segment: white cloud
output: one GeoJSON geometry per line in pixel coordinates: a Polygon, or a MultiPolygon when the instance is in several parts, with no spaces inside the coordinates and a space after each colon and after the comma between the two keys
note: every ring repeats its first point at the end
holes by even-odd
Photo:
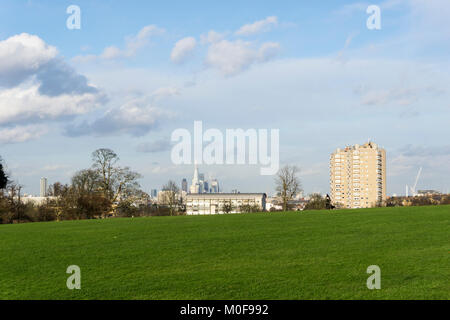
{"type": "Polygon", "coordinates": [[[43,135],[48,131],[44,126],[29,125],[27,126],[17,126],[10,128],[0,128],[0,144],[18,143],[23,142],[30,140],[36,139],[43,135]]]}
{"type": "Polygon", "coordinates": [[[123,54],[120,49],[114,46],[110,46],[105,48],[100,56],[103,59],[113,59],[121,57],[123,54]]]}
{"type": "Polygon", "coordinates": [[[171,142],[170,139],[166,138],[167,139],[160,139],[150,142],[142,143],[138,145],[136,149],[138,152],[149,153],[155,153],[170,150],[171,146],[171,142]]]}
{"type": "Polygon", "coordinates": [[[408,88],[388,88],[390,89],[370,90],[356,90],[356,93],[361,93],[361,103],[365,105],[385,105],[390,103],[403,106],[409,105],[417,102],[418,98],[418,89],[408,88]]]}
{"type": "Polygon", "coordinates": [[[67,117],[86,113],[105,102],[105,96],[95,87],[89,84],[85,76],[79,74],[60,57],[56,48],[46,44],[42,39],[37,36],[21,33],[0,42],[0,125],[6,127],[5,137],[13,137],[15,141],[24,141],[28,139],[30,130],[35,133],[36,128],[23,126],[24,130],[23,135],[17,136],[17,124],[35,123],[50,120],[60,120],[67,117]]]}
{"type": "Polygon", "coordinates": [[[154,25],[147,25],[140,30],[135,36],[129,37],[126,40],[126,56],[134,56],[138,50],[147,45],[149,41],[152,37],[162,35],[165,31],[165,30],[154,25]]]}
{"type": "Polygon", "coordinates": [[[0,85],[13,86],[19,84],[31,75],[35,73],[43,66],[52,60],[57,56],[58,52],[56,48],[48,45],[40,38],[38,36],[22,33],[23,34],[16,35],[0,42],[0,85]]]}
{"type": "Polygon", "coordinates": [[[267,42],[262,44],[258,51],[258,59],[263,62],[271,59],[275,57],[278,53],[280,49],[280,47],[279,43],[273,42],[267,42]]]}
{"type": "Polygon", "coordinates": [[[173,96],[178,95],[180,94],[180,90],[178,88],[172,87],[161,87],[152,92],[151,96],[158,99],[159,98],[169,97],[173,96]]]}
{"type": "Polygon", "coordinates": [[[250,24],[247,24],[241,27],[235,34],[241,36],[247,36],[269,31],[272,26],[276,26],[278,22],[278,20],[276,16],[270,16],[263,20],[260,20],[250,24]]]}
{"type": "Polygon", "coordinates": [[[192,53],[196,46],[196,42],[195,38],[191,37],[187,37],[178,41],[175,45],[171,53],[171,60],[175,63],[181,63],[185,61],[192,53]]]}
{"type": "Polygon", "coordinates": [[[99,58],[105,60],[111,60],[121,58],[127,58],[134,57],[138,52],[142,48],[149,44],[151,38],[157,36],[162,35],[165,31],[165,30],[154,25],[147,25],[140,30],[137,34],[133,36],[129,36],[125,38],[125,45],[123,49],[121,49],[116,46],[107,46],[99,56],[93,54],[77,56],[72,59],[74,63],[82,63],[93,62],[99,58]]]}
{"type": "Polygon", "coordinates": [[[209,44],[213,43],[218,42],[224,39],[225,35],[224,33],[220,33],[213,30],[211,30],[206,34],[202,34],[200,37],[201,43],[204,44],[209,44]]]}
{"type": "Polygon", "coordinates": [[[223,74],[228,76],[236,74],[244,70],[254,63],[267,61],[275,56],[279,48],[279,44],[271,42],[264,43],[259,48],[255,49],[251,42],[239,40],[234,41],[222,40],[221,42],[214,43],[209,46],[205,62],[211,67],[219,69],[223,74]]]}
{"type": "Polygon", "coordinates": [[[170,112],[164,110],[153,105],[149,102],[147,96],[131,99],[119,107],[110,109],[102,116],[91,122],[86,121],[80,124],[69,126],[66,131],[67,135],[72,136],[94,135],[99,136],[125,134],[129,134],[135,136],[141,136],[156,128],[159,124],[161,120],[173,116],[170,112]]]}
{"type": "Polygon", "coordinates": [[[36,85],[28,87],[17,87],[0,91],[0,124],[9,125],[13,123],[20,123],[30,121],[34,122],[38,121],[53,120],[69,116],[84,114],[100,106],[104,101],[104,96],[99,94],[87,93],[80,95],[71,95],[65,94],[57,96],[48,96],[40,94],[36,85]]]}

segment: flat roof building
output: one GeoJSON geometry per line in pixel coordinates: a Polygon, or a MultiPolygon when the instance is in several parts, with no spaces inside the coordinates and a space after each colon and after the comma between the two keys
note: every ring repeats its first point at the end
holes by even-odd
{"type": "Polygon", "coordinates": [[[186,194],[186,215],[193,215],[219,214],[230,213],[235,213],[248,212],[249,210],[256,211],[266,211],[266,193],[220,193],[198,194],[186,194]]]}
{"type": "Polygon", "coordinates": [[[330,194],[332,203],[337,207],[344,208],[363,208],[372,207],[381,202],[386,201],[386,155],[385,150],[379,147],[374,142],[369,142],[362,145],[349,146],[343,149],[338,148],[330,155],[330,194]]]}
{"type": "Polygon", "coordinates": [[[40,197],[46,197],[47,195],[47,189],[48,187],[47,182],[47,178],[43,177],[40,180],[40,197]]]}

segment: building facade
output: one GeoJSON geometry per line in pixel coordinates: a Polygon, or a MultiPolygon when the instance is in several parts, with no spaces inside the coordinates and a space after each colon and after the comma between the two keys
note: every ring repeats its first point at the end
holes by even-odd
{"type": "Polygon", "coordinates": [[[256,209],[259,211],[266,211],[266,194],[262,193],[238,193],[234,194],[226,193],[210,193],[206,194],[186,194],[186,215],[204,215],[213,214],[236,213],[245,212],[245,208],[251,207],[256,209]]]}
{"type": "Polygon", "coordinates": [[[372,207],[381,202],[386,201],[386,152],[376,144],[371,142],[361,145],[348,146],[342,149],[338,148],[330,155],[330,193],[332,204],[339,208],[363,208],[372,207]]]}
{"type": "Polygon", "coordinates": [[[182,180],[181,186],[181,190],[187,192],[188,192],[188,185],[187,180],[188,179],[184,178],[182,180]]]}
{"type": "Polygon", "coordinates": [[[217,180],[218,179],[214,179],[211,181],[210,192],[213,193],[219,193],[220,191],[219,184],[217,180]]]}
{"type": "Polygon", "coordinates": [[[195,194],[202,193],[203,191],[203,183],[199,178],[199,174],[197,165],[195,165],[194,173],[191,186],[190,185],[189,192],[195,194]]]}
{"type": "Polygon", "coordinates": [[[40,197],[46,197],[47,195],[47,189],[48,187],[47,182],[47,178],[43,177],[40,180],[40,197]]]}

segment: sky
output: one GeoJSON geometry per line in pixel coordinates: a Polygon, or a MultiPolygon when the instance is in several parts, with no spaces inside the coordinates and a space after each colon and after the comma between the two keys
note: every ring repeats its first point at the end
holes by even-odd
{"type": "MultiPolygon", "coordinates": [[[[204,129],[280,129],[280,165],[298,165],[304,193],[329,192],[329,156],[336,148],[373,141],[385,149],[387,154],[387,194],[405,194],[405,185],[413,185],[419,167],[424,167],[417,188],[450,192],[450,60],[450,4],[449,0],[323,1],[114,1],[110,0],[68,1],[1,0],[0,8],[0,154],[12,178],[24,186],[24,193],[39,194],[39,177],[47,177],[50,182],[69,183],[74,173],[91,165],[91,153],[98,148],[111,148],[119,155],[121,164],[142,174],[141,184],[144,192],[159,188],[170,179],[180,182],[182,178],[192,179],[193,166],[174,164],[171,158],[171,133],[180,127],[193,132],[194,121],[202,121],[204,129]],[[369,29],[366,23],[371,14],[365,12],[370,4],[380,6],[381,29],[369,29]],[[73,12],[66,13],[71,4],[80,7],[80,29],[68,28],[67,22],[73,12]]],[[[218,179],[223,191],[274,193],[274,176],[260,175],[260,165],[202,165],[198,168],[206,177],[218,179]]]]}

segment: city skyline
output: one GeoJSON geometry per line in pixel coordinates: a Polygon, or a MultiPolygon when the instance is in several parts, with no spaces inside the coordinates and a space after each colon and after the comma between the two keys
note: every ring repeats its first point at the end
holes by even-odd
{"type": "MultiPolygon", "coordinates": [[[[331,1],[313,7],[297,1],[286,1],[259,6],[254,2],[207,3],[201,1],[189,4],[179,1],[160,4],[143,4],[140,9],[114,1],[107,3],[80,1],[81,27],[78,31],[66,28],[68,2],[5,0],[0,15],[0,153],[14,179],[24,186],[23,193],[39,194],[39,178],[47,177],[49,184],[58,181],[68,184],[75,171],[89,167],[91,152],[104,146],[117,152],[121,161],[144,176],[140,181],[144,190],[159,189],[169,179],[179,182],[192,174],[192,165],[173,165],[170,159],[170,134],[177,128],[193,129],[193,122],[200,119],[206,127],[221,130],[259,128],[280,130],[280,164],[298,165],[305,193],[329,193],[329,154],[339,146],[361,144],[369,138],[387,151],[387,194],[405,194],[405,185],[413,185],[419,167],[423,169],[417,188],[449,192],[450,150],[448,139],[450,64],[447,57],[450,37],[446,21],[450,13],[449,1],[381,1],[381,30],[369,30],[366,26],[368,4],[355,1],[331,1]],[[174,5],[187,15],[180,19],[173,15],[174,5]]],[[[214,173],[224,191],[274,192],[273,176],[261,176],[257,165],[202,165],[205,175],[214,173]]]]}
{"type": "MultiPolygon", "coordinates": [[[[381,148],[369,139],[367,143],[361,145],[357,144],[353,145],[347,145],[343,148],[337,148],[331,155],[329,159],[330,164],[329,169],[330,180],[329,181],[329,189],[324,192],[312,192],[308,194],[318,193],[324,196],[328,194],[332,196],[334,202],[333,193],[336,187],[335,183],[332,179],[335,174],[334,164],[335,158],[340,156],[338,155],[342,153],[341,157],[350,150],[351,151],[360,148],[360,147],[365,148],[368,146],[375,146],[375,150],[381,150],[382,154],[383,178],[382,177],[383,189],[383,196],[379,201],[384,201],[387,196],[401,196],[402,194],[395,193],[391,194],[386,194],[386,174],[388,171],[386,168],[386,154],[385,150],[381,148]]],[[[194,165],[194,175],[189,186],[187,178],[181,178],[180,191],[183,191],[189,194],[204,193],[220,193],[224,192],[219,185],[218,178],[211,178],[211,173],[209,173],[209,177],[207,180],[204,173],[199,173],[198,169],[198,165],[194,165]],[[197,184],[197,189],[193,190],[193,189],[197,184]],[[206,187],[208,191],[203,190],[206,187]]],[[[52,186],[52,182],[49,185],[47,177],[41,177],[39,187],[39,196],[42,197],[47,196],[47,189],[52,186]]],[[[160,189],[159,187],[146,190],[150,196],[155,198],[160,189]]],[[[241,191],[235,188],[226,191],[230,193],[237,193],[241,191]]],[[[444,193],[449,193],[442,190],[430,189],[421,189],[427,191],[436,191],[444,193]]],[[[417,182],[423,167],[420,167],[416,180],[417,182]]],[[[407,197],[410,193],[410,191],[407,189],[405,193],[407,197]]],[[[24,195],[30,196],[34,194],[25,192],[24,195]]],[[[253,193],[249,190],[243,193],[253,193]]],[[[169,175],[168,180],[173,180],[169,175]]],[[[262,192],[269,195],[271,194],[266,192],[262,192]]],[[[61,181],[53,181],[53,183],[59,182],[61,181]]],[[[300,193],[305,194],[303,190],[300,193]]],[[[373,155],[377,156],[378,152],[373,155]]],[[[409,188],[407,184],[405,188],[409,188]]],[[[273,193],[272,194],[274,196],[277,194],[273,193]]],[[[416,191],[418,188],[416,185],[416,191]]]]}

